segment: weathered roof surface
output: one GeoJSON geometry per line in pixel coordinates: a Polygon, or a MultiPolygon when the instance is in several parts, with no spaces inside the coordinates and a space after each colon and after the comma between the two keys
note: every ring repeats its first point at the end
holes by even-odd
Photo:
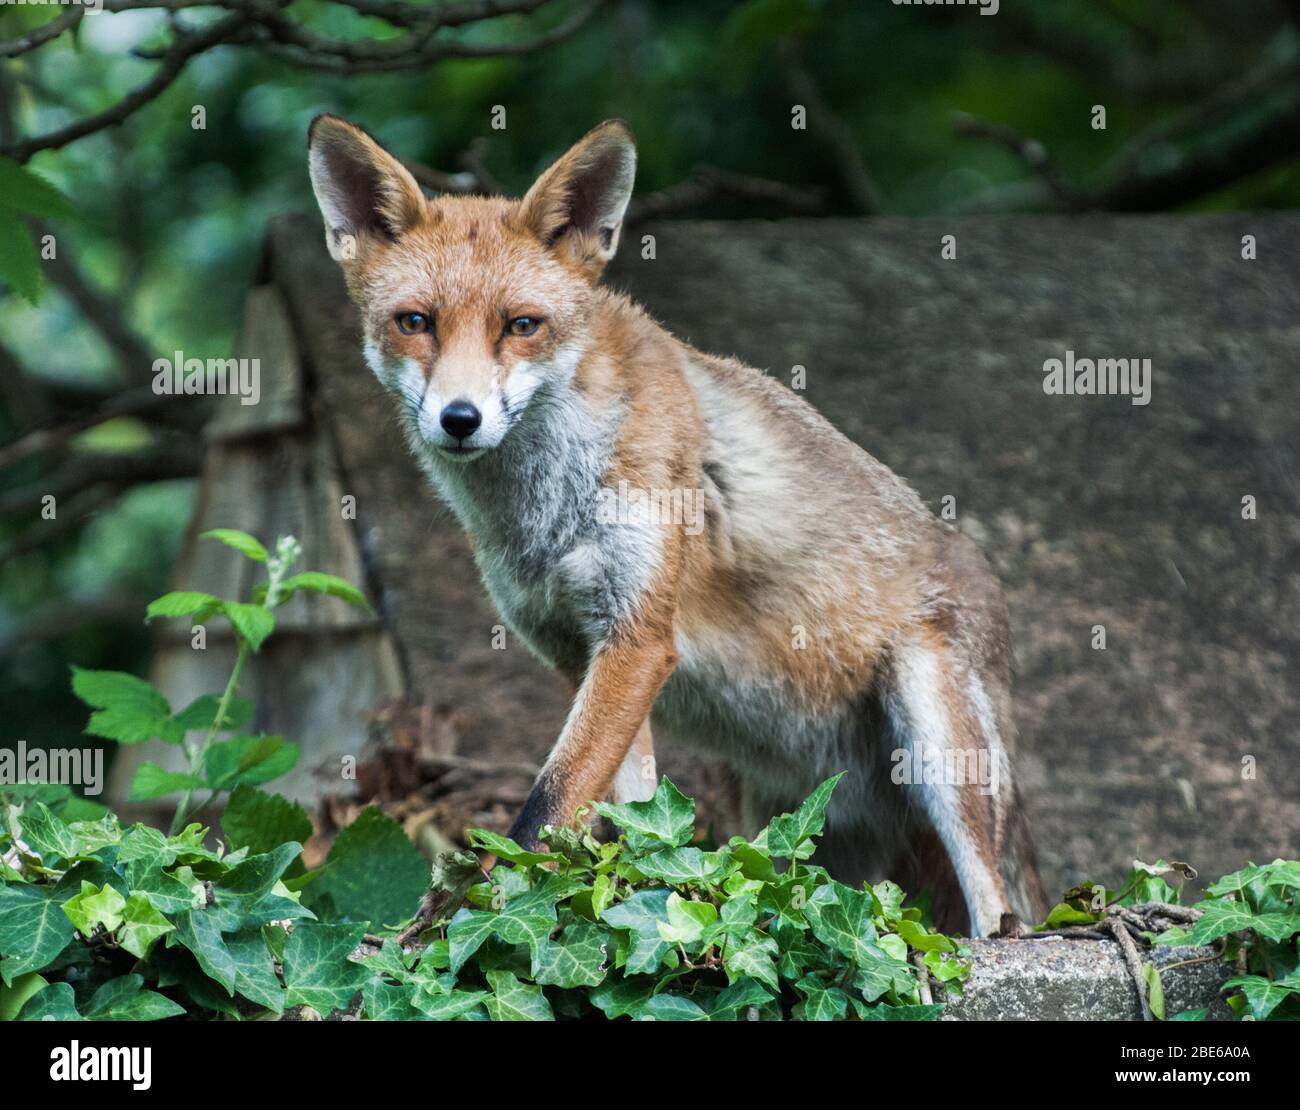
{"type": "MultiPolygon", "coordinates": [[[[736,355],[787,380],[794,365],[806,368],[806,396],[841,429],[911,481],[932,508],[953,496],[959,524],[981,543],[1007,587],[1017,648],[1021,770],[1049,890],[1084,877],[1119,878],[1135,854],[1186,859],[1215,874],[1254,859],[1300,854],[1300,734],[1296,727],[1300,654],[1300,391],[1296,379],[1300,316],[1300,218],[1284,215],[670,223],[630,233],[611,274],[675,332],[705,350],[736,355]],[[1151,358],[1154,375],[1151,404],[1134,407],[1126,397],[1047,396],[1042,363],[1070,351],[1083,358],[1151,358]],[[1241,235],[1257,236],[1258,261],[1241,259],[1241,235]],[[941,259],[941,235],[956,235],[957,260],[941,259]],[[1257,519],[1242,519],[1242,497],[1256,498],[1257,519]],[[644,258],[643,234],[654,235],[654,259],[644,258]],[[1105,650],[1094,649],[1096,625],[1105,626],[1105,650]]],[[[355,495],[354,555],[385,612],[408,701],[452,704],[464,716],[463,755],[539,762],[564,720],[565,692],[515,641],[493,650],[496,617],[482,591],[458,526],[431,498],[407,456],[390,405],[361,361],[354,317],[315,220],[289,217],[271,229],[263,279],[284,297],[301,361],[312,459],[328,459],[329,496],[355,495]]],[[[689,754],[662,750],[661,768],[690,787],[702,781],[689,754]]]]}

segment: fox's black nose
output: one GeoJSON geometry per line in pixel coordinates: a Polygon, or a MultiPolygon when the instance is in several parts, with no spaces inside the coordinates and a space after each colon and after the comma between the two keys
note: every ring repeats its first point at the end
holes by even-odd
{"type": "Polygon", "coordinates": [[[455,400],[446,405],[440,414],[440,422],[443,429],[452,437],[461,440],[471,435],[480,426],[482,418],[478,409],[470,402],[463,400],[455,400]]]}

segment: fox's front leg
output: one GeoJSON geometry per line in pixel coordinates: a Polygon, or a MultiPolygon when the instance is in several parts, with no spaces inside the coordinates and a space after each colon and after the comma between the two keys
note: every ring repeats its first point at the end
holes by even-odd
{"type": "Polygon", "coordinates": [[[653,792],[653,755],[648,722],[651,707],[677,661],[673,640],[673,616],[671,605],[645,606],[636,617],[617,623],[594,656],[577,693],[567,721],[509,835],[524,846],[536,846],[541,826],[572,823],[579,806],[606,797],[625,762],[630,760],[634,776],[642,779],[645,755],[650,755],[650,791],[653,792]]]}

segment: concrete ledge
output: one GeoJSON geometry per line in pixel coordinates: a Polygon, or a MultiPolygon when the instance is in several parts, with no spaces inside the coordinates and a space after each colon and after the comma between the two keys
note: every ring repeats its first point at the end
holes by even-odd
{"type": "MultiPolygon", "coordinates": [[[[1116,942],[1079,939],[976,940],[968,942],[974,964],[962,998],[950,1002],[943,1016],[947,1020],[1140,1020],[1140,1010],[1135,987],[1116,942]]],[[[1232,1016],[1218,990],[1231,971],[1221,958],[1177,967],[1170,966],[1212,954],[1206,947],[1161,947],[1141,953],[1144,960],[1163,970],[1161,974],[1167,1017],[1185,1010],[1208,1007],[1211,1020],[1228,1020],[1232,1016]]]]}

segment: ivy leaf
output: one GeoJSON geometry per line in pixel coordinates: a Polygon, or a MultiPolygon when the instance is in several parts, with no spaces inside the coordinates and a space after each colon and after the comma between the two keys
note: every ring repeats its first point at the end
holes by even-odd
{"type": "Polygon", "coordinates": [[[486,977],[492,993],[483,999],[483,1003],[493,1021],[554,1021],[554,1014],[540,986],[522,983],[513,973],[506,971],[488,971],[486,977]]]}
{"type": "Polygon", "coordinates": [[[174,926],[153,905],[146,894],[135,892],[125,902],[122,912],[122,923],[118,942],[122,948],[142,960],[147,958],[150,950],[159,938],[174,930],[174,926]]]}
{"type": "Polygon", "coordinates": [[[877,932],[872,921],[873,900],[869,893],[852,889],[836,881],[817,888],[805,908],[815,937],[861,966],[879,958],[879,950],[876,946],[877,932]]]}
{"type": "Polygon", "coordinates": [[[119,892],[109,885],[99,887],[88,881],[82,881],[79,894],[63,903],[62,909],[74,926],[84,937],[89,938],[94,934],[96,926],[102,926],[107,933],[113,934],[122,923],[126,900],[119,892]]]}
{"type": "Polygon", "coordinates": [[[24,841],[32,851],[38,854],[45,865],[51,868],[57,861],[77,859],[82,854],[82,845],[70,826],[59,818],[43,802],[29,802],[19,819],[24,841]]]}
{"type": "Polygon", "coordinates": [[[21,974],[41,970],[53,962],[74,938],[74,927],[57,900],[62,894],[55,887],[45,884],[26,884],[6,883],[0,886],[0,958],[0,978],[8,986],[21,974]]]}
{"type": "Polygon", "coordinates": [[[1221,900],[1208,900],[1200,904],[1202,915],[1193,925],[1190,936],[1190,943],[1197,945],[1205,945],[1220,937],[1241,930],[1252,929],[1265,938],[1279,942],[1300,930],[1300,914],[1279,912],[1256,914],[1244,903],[1221,900]]]}
{"type": "Polygon", "coordinates": [[[767,828],[766,842],[771,855],[777,858],[794,859],[805,859],[812,855],[813,848],[810,838],[821,834],[824,827],[826,807],[835,788],[846,772],[842,772],[822,782],[794,812],[773,818],[767,828]]]}
{"type": "Polygon", "coordinates": [[[1248,866],[1237,871],[1224,876],[1206,888],[1207,894],[1217,898],[1236,893],[1245,892],[1250,885],[1266,877],[1269,869],[1252,864],[1248,866]]]}
{"type": "Polygon", "coordinates": [[[668,895],[666,904],[667,922],[657,922],[658,932],[661,938],[670,944],[693,945],[702,937],[704,930],[718,920],[718,910],[709,902],[683,899],[679,894],[673,892],[668,895]]]}
{"type": "Polygon", "coordinates": [[[938,1019],[944,1009],[942,1004],[924,1005],[893,1005],[881,1004],[870,1006],[858,1003],[856,999],[850,999],[860,1020],[873,1021],[933,1021],[938,1019]]]}
{"type": "Polygon", "coordinates": [[[231,547],[257,562],[266,562],[268,557],[267,550],[256,538],[242,531],[231,529],[214,529],[202,533],[200,538],[213,538],[231,547]]]}
{"type": "Polygon", "coordinates": [[[590,992],[590,1002],[609,1019],[634,1014],[652,994],[656,984],[655,978],[647,975],[634,978],[610,978],[590,992]]]}
{"type": "Polygon", "coordinates": [[[198,776],[183,772],[170,772],[150,760],[140,765],[133,777],[130,796],[131,801],[143,801],[172,794],[201,789],[204,785],[204,780],[198,776]]]}
{"type": "Polygon", "coordinates": [[[18,1020],[25,1021],[79,1021],[84,1020],[76,1008],[75,997],[72,987],[66,982],[55,982],[43,988],[30,998],[19,1013],[18,1020]]]}
{"type": "Polygon", "coordinates": [[[287,841],[305,843],[313,833],[312,821],[303,806],[279,795],[264,792],[243,782],[232,791],[222,816],[222,827],[231,848],[247,847],[252,854],[264,853],[287,841]]]}
{"type": "Polygon", "coordinates": [[[635,850],[678,847],[687,843],[693,835],[695,810],[694,802],[683,795],[667,777],[663,777],[650,800],[623,804],[595,803],[596,811],[623,829],[627,837],[628,845],[635,850]]]}
{"type": "Polygon", "coordinates": [[[235,991],[249,1000],[278,1014],[283,1012],[285,1001],[285,991],[276,975],[273,958],[259,926],[250,926],[239,931],[224,942],[235,964],[235,991]]]}
{"type": "Polygon", "coordinates": [[[534,852],[525,849],[512,839],[483,829],[474,828],[467,831],[471,846],[491,853],[499,859],[526,866],[550,862],[554,863],[556,857],[549,853],[534,852]]]}
{"type": "Polygon", "coordinates": [[[1244,995],[1253,1017],[1257,1020],[1265,1020],[1288,996],[1300,994],[1300,984],[1288,987],[1284,981],[1275,982],[1259,975],[1235,976],[1223,984],[1222,990],[1240,989],[1244,995]]]}
{"type": "Polygon", "coordinates": [[[48,985],[48,980],[39,974],[32,972],[17,976],[11,986],[0,984],[0,1022],[15,1020],[25,1004],[31,997],[48,985]]]}
{"type": "Polygon", "coordinates": [[[638,858],[635,865],[637,870],[647,878],[658,879],[671,884],[705,884],[715,882],[725,874],[730,858],[729,853],[725,851],[705,852],[695,846],[666,849],[638,858]]]}
{"type": "Polygon", "coordinates": [[[1064,925],[1087,924],[1092,924],[1101,920],[1105,914],[1101,911],[1087,911],[1078,909],[1066,903],[1062,902],[1057,904],[1052,908],[1044,922],[1036,928],[1041,931],[1051,929],[1064,925]]]}
{"type": "Polygon", "coordinates": [[[134,825],[124,834],[118,852],[117,861],[128,868],[128,882],[134,886],[135,875],[144,873],[152,867],[163,867],[172,865],[176,859],[176,849],[168,843],[164,835],[158,830],[142,824],[134,825]]]}
{"type": "Polygon", "coordinates": [[[194,907],[202,887],[195,881],[189,868],[178,868],[176,874],[168,873],[160,865],[142,866],[139,870],[129,869],[129,880],[133,893],[145,895],[154,907],[164,914],[179,914],[194,907]],[[190,882],[180,877],[182,873],[188,875],[190,882]]]}
{"type": "Polygon", "coordinates": [[[119,1021],[153,1021],[185,1014],[182,1007],[159,993],[143,989],[143,977],[137,974],[130,974],[110,980],[98,988],[86,1006],[85,1015],[86,1020],[119,1021]]]}
{"type": "Polygon", "coordinates": [[[777,943],[772,937],[756,933],[752,938],[728,951],[725,962],[729,982],[734,983],[744,975],[753,978],[776,991],[780,990],[775,961],[778,950],[777,943]]]}
{"type": "Polygon", "coordinates": [[[867,1002],[873,1002],[892,991],[901,996],[915,992],[916,981],[910,964],[890,958],[880,952],[864,959],[853,975],[853,984],[867,1002]]]}
{"type": "Polygon", "coordinates": [[[364,810],[352,824],[339,833],[328,855],[325,868],[303,893],[307,904],[316,909],[327,896],[331,900],[337,915],[355,921],[367,921],[377,926],[405,921],[413,915],[429,885],[430,875],[429,864],[411,842],[399,824],[374,805],[364,810]]]}
{"type": "Polygon", "coordinates": [[[411,1000],[416,988],[404,985],[387,983],[377,978],[373,978],[363,986],[362,996],[364,1013],[369,1019],[377,1021],[397,1021],[432,1020],[429,1016],[414,1006],[411,1000]]]}
{"type": "Polygon", "coordinates": [[[294,928],[285,945],[283,968],[287,990],[286,1005],[308,1005],[323,1015],[349,1005],[368,977],[366,969],[348,958],[361,941],[365,929],[364,925],[305,923],[294,928]]]}
{"type": "Polygon", "coordinates": [[[568,988],[595,986],[602,982],[613,961],[612,947],[608,944],[606,931],[598,926],[587,922],[575,922],[566,926],[559,938],[543,940],[539,948],[536,970],[532,976],[537,984],[568,988]]]}
{"type": "Polygon", "coordinates": [[[303,572],[285,579],[281,584],[281,594],[287,600],[299,589],[330,595],[358,607],[368,610],[370,607],[363,593],[345,579],[329,574],[318,572],[303,572]]]}
{"type": "Polygon", "coordinates": [[[913,949],[925,952],[956,952],[956,946],[952,940],[941,934],[928,932],[917,922],[909,920],[900,920],[897,925],[897,934],[913,949]]]}
{"type": "Polygon", "coordinates": [[[265,640],[271,635],[275,627],[275,617],[273,612],[260,605],[242,602],[225,602],[222,610],[241,637],[247,641],[254,652],[258,651],[265,640]]]}
{"type": "Polygon", "coordinates": [[[743,977],[722,990],[713,1001],[710,1013],[713,1020],[733,1020],[738,1016],[740,1011],[747,1011],[752,1007],[761,1007],[772,1001],[772,996],[755,978],[743,977]]]}
{"type": "Polygon", "coordinates": [[[207,786],[215,790],[231,790],[239,784],[256,785],[270,781],[286,773],[296,765],[299,754],[298,745],[284,741],[282,737],[273,735],[246,736],[241,735],[213,744],[204,757],[204,774],[207,786]]]}
{"type": "Polygon", "coordinates": [[[177,943],[189,950],[205,974],[224,989],[228,995],[233,996],[237,974],[235,959],[225,943],[220,926],[220,915],[211,913],[207,908],[194,908],[183,913],[176,920],[174,933],[168,938],[168,946],[177,943]]]}
{"type": "Polygon", "coordinates": [[[815,976],[809,975],[799,980],[795,985],[795,989],[802,995],[804,1001],[796,1007],[795,1016],[812,1021],[831,1021],[843,1019],[846,1015],[849,1007],[849,997],[844,991],[819,979],[815,976]]]}
{"type": "Polygon", "coordinates": [[[452,918],[448,926],[448,935],[451,972],[458,973],[467,961],[495,932],[495,913],[461,908],[452,918]]]}
{"type": "Polygon", "coordinates": [[[659,924],[668,922],[667,904],[670,893],[666,888],[639,891],[605,911],[600,917],[611,927],[628,930],[632,943],[624,968],[627,974],[654,973],[671,946],[659,935],[659,924]]]}
{"type": "Polygon", "coordinates": [[[434,1020],[452,1020],[463,1017],[479,1007],[487,996],[485,991],[476,991],[451,990],[444,993],[434,993],[422,988],[415,992],[410,1003],[428,1018],[434,1020]]]}
{"type": "Polygon", "coordinates": [[[669,993],[662,993],[649,998],[636,1010],[634,1015],[637,1020],[678,1021],[709,1021],[709,1014],[700,1005],[684,995],[669,993]]]}
{"type": "Polygon", "coordinates": [[[294,841],[276,846],[271,852],[249,857],[229,870],[214,886],[212,892],[215,909],[234,924],[222,931],[232,931],[246,923],[248,917],[275,888],[288,868],[301,853],[301,846],[294,841]]]}
{"type": "Polygon", "coordinates": [[[1300,861],[1276,859],[1267,868],[1265,883],[1269,888],[1287,889],[1285,888],[1300,889],[1300,861]]]}

